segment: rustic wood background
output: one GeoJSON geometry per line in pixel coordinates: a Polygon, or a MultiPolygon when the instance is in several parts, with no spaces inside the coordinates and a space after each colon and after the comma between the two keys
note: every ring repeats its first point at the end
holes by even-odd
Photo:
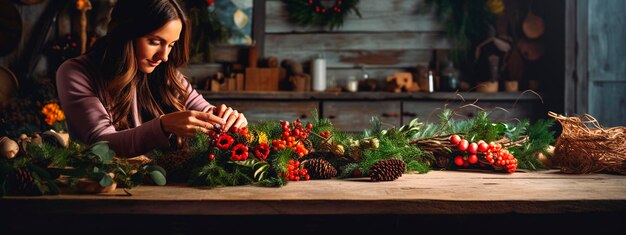
{"type": "Polygon", "coordinates": [[[362,78],[362,72],[357,66],[364,66],[371,78],[383,79],[397,71],[401,71],[413,68],[417,65],[428,65],[433,49],[450,49],[450,45],[447,40],[442,26],[433,14],[421,14],[417,12],[423,0],[393,0],[389,1],[369,0],[361,0],[358,7],[363,17],[359,18],[356,14],[350,14],[341,28],[331,31],[327,28],[315,27],[304,27],[290,23],[287,19],[287,14],[284,4],[279,0],[267,0],[265,7],[265,56],[276,56],[280,59],[294,59],[306,66],[320,54],[327,60],[328,76],[336,79],[339,86],[350,75],[362,78]]]}
{"type": "MultiPolygon", "coordinates": [[[[364,65],[369,76],[381,80],[394,72],[411,69],[418,65],[428,65],[432,50],[446,51],[451,47],[444,35],[443,27],[433,14],[418,14],[418,9],[423,0],[361,0],[359,8],[364,18],[359,18],[355,15],[350,15],[342,28],[331,31],[327,29],[315,27],[306,28],[289,23],[283,3],[279,0],[254,0],[255,4],[254,27],[253,35],[258,44],[260,55],[264,57],[273,55],[281,59],[296,59],[308,67],[310,60],[322,53],[328,61],[329,76],[335,79],[340,87],[348,76],[362,77],[362,72],[357,66],[364,65]]],[[[626,100],[622,94],[626,90],[624,74],[626,70],[621,58],[626,52],[622,42],[626,35],[624,28],[619,26],[625,16],[614,13],[626,10],[626,4],[622,1],[555,0],[551,1],[533,1],[533,11],[544,19],[546,26],[545,44],[548,49],[541,64],[541,69],[528,68],[532,75],[528,78],[541,80],[541,87],[546,109],[566,114],[592,113],[605,125],[625,125],[626,110],[613,108],[625,106],[626,100]]],[[[13,52],[0,58],[0,64],[13,69],[19,64],[19,59],[32,45],[28,44],[31,37],[44,34],[35,27],[51,1],[28,6],[14,1],[23,21],[23,32],[20,42],[13,52]]],[[[71,3],[57,19],[56,28],[50,31],[50,40],[57,34],[61,36],[71,32],[78,33],[78,12],[71,3]]],[[[93,9],[88,12],[90,33],[103,24],[110,0],[92,0],[93,9]]],[[[216,49],[216,59],[221,62],[245,62],[247,48],[243,47],[221,46],[216,49]]],[[[41,56],[32,74],[36,77],[47,76],[46,58],[41,56]]],[[[506,0],[523,3],[528,0],[506,0]]]]}
{"type": "Polygon", "coordinates": [[[626,45],[624,44],[626,37],[626,28],[623,24],[626,20],[626,15],[622,14],[626,8],[626,1],[618,0],[610,0],[608,1],[579,1],[583,4],[586,4],[587,17],[588,34],[585,35],[587,44],[587,69],[588,103],[588,112],[600,121],[604,126],[626,125],[626,62],[623,61],[626,54],[626,45]]]}

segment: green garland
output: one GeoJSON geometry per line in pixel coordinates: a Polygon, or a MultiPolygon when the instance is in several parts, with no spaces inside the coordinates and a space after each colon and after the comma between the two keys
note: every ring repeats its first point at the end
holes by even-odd
{"type": "Polygon", "coordinates": [[[109,147],[107,142],[103,141],[87,146],[83,146],[73,142],[66,148],[47,143],[37,144],[32,142],[24,144],[27,149],[21,149],[17,157],[10,159],[0,159],[0,197],[7,195],[53,195],[61,193],[61,188],[69,188],[71,192],[78,190],[78,183],[82,178],[97,182],[101,187],[107,187],[118,182],[118,187],[129,189],[141,185],[146,177],[150,178],[156,185],[166,185],[165,172],[161,167],[154,165],[140,165],[132,164],[123,159],[114,158],[115,154],[109,147]]]}
{"type": "Polygon", "coordinates": [[[331,30],[341,27],[346,17],[350,12],[355,12],[360,18],[361,15],[357,7],[359,0],[335,0],[335,5],[328,7],[322,4],[321,0],[283,0],[286,5],[289,20],[303,26],[320,26],[324,27],[328,26],[331,30]]]}
{"type": "MultiPolygon", "coordinates": [[[[368,176],[373,165],[383,159],[401,159],[406,165],[406,172],[427,173],[442,157],[416,143],[422,140],[457,134],[471,142],[482,140],[488,142],[507,138],[514,141],[528,135],[528,140],[520,146],[508,148],[519,162],[519,167],[531,170],[545,168],[537,159],[536,154],[545,151],[546,147],[554,142],[554,134],[550,129],[554,121],[539,121],[531,125],[527,120],[513,124],[502,123],[490,121],[488,112],[480,112],[475,117],[465,120],[453,120],[455,111],[446,109],[440,115],[439,123],[424,124],[415,119],[406,125],[396,128],[383,129],[379,118],[371,118],[372,128],[364,130],[362,134],[339,132],[328,119],[319,119],[316,110],[312,114],[315,119],[310,123],[279,121],[264,121],[239,130],[233,129],[227,132],[219,132],[208,135],[200,132],[193,138],[186,140],[184,148],[173,152],[154,152],[154,161],[177,159],[184,161],[177,169],[184,169],[181,179],[195,186],[206,186],[213,187],[243,185],[252,185],[279,187],[291,181],[308,180],[308,175],[302,168],[305,161],[315,158],[327,160],[338,172],[338,178],[368,176]]],[[[8,176],[25,168],[32,174],[38,189],[35,195],[60,193],[55,180],[61,175],[70,176],[70,184],[82,178],[90,178],[104,187],[116,182],[127,188],[141,184],[147,175],[158,185],[165,185],[165,170],[157,165],[134,166],[123,160],[115,158],[105,141],[85,147],[74,143],[68,148],[60,148],[50,145],[29,145],[28,150],[13,159],[0,159],[0,197],[12,191],[6,188],[8,176]],[[114,179],[109,173],[115,173],[114,179]]],[[[435,145],[437,150],[445,150],[446,146],[435,145]]],[[[169,171],[168,166],[159,164],[169,171]]],[[[456,150],[451,150],[449,156],[456,150]]]]}

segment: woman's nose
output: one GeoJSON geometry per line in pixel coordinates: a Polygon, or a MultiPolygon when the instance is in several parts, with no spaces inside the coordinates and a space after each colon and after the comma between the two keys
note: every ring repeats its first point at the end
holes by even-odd
{"type": "Polygon", "coordinates": [[[157,54],[158,59],[162,61],[163,62],[167,62],[168,59],[169,49],[170,48],[167,47],[160,49],[157,54]]]}

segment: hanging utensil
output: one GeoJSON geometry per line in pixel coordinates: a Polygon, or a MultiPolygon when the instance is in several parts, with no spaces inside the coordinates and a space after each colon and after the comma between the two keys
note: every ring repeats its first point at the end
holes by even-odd
{"type": "Polygon", "coordinates": [[[536,39],[543,35],[545,31],[545,26],[544,22],[542,18],[534,14],[532,10],[532,1],[530,1],[529,4],[528,13],[522,25],[522,27],[523,31],[526,36],[527,37],[531,39],[536,39]]]}

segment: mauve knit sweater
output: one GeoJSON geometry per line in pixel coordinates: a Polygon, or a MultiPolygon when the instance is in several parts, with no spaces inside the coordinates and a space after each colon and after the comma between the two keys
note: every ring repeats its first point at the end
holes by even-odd
{"type": "MultiPolygon", "coordinates": [[[[57,71],[57,89],[61,106],[65,114],[70,136],[85,144],[91,144],[98,141],[108,141],[110,146],[118,156],[132,157],[147,153],[155,149],[169,147],[169,138],[162,128],[158,117],[141,124],[136,101],[136,91],[133,91],[133,102],[132,115],[134,120],[130,122],[132,128],[124,130],[116,130],[112,123],[112,119],[102,103],[95,93],[91,78],[98,73],[88,57],[84,55],[65,61],[57,71]]],[[[184,106],[189,110],[207,111],[211,106],[185,79],[181,77],[190,95],[184,106]]]]}

